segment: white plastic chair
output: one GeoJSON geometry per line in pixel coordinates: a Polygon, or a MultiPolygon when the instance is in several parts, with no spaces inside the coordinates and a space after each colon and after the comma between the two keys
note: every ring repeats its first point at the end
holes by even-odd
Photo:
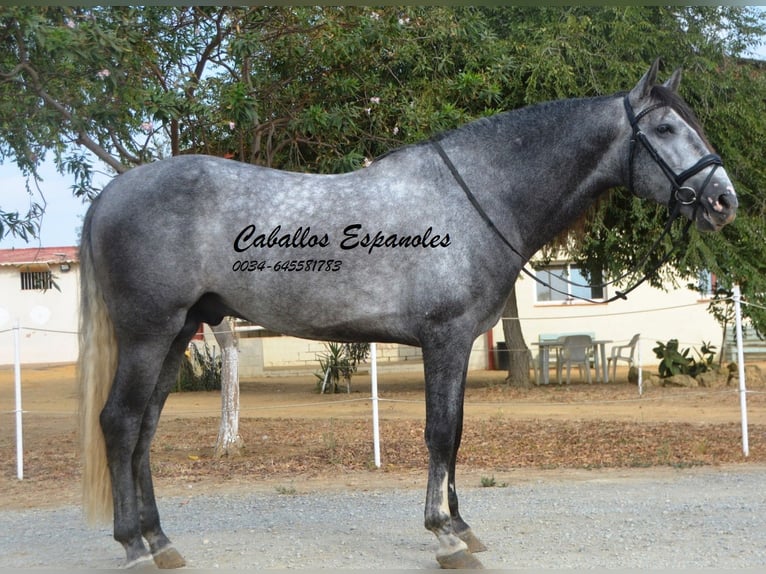
{"type": "Polygon", "coordinates": [[[567,371],[567,384],[571,383],[571,366],[576,365],[580,371],[580,375],[582,378],[582,370],[585,369],[586,379],[589,384],[592,382],[590,370],[590,360],[592,352],[593,342],[592,338],[588,335],[572,335],[563,337],[561,350],[557,364],[557,374],[558,384],[562,384],[562,371],[565,364],[567,371]]]}
{"type": "Polygon", "coordinates": [[[632,338],[628,344],[624,345],[613,346],[610,352],[610,356],[608,359],[608,366],[611,366],[611,380],[616,382],[616,370],[618,361],[624,361],[628,363],[629,369],[634,363],[634,356],[636,346],[640,337],[640,333],[636,333],[632,338]]]}
{"type": "Polygon", "coordinates": [[[527,350],[529,361],[533,370],[535,384],[539,385],[541,381],[540,380],[538,370],[538,358],[534,356],[533,352],[529,348],[527,350]]]}

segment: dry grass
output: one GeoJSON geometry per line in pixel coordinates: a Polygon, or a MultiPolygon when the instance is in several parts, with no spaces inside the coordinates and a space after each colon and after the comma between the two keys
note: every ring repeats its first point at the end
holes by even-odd
{"type": "MultiPolygon", "coordinates": [[[[751,395],[750,457],[742,457],[737,394],[713,389],[649,389],[644,399],[638,399],[635,387],[625,384],[514,389],[498,383],[498,377],[486,375],[472,381],[467,393],[467,416],[459,459],[460,468],[491,473],[514,469],[564,469],[684,467],[738,463],[766,463],[766,394],[751,395]]],[[[383,385],[382,396],[402,402],[383,403],[381,425],[382,469],[374,470],[372,436],[368,402],[345,404],[348,395],[318,396],[304,380],[297,385],[286,381],[243,385],[243,414],[239,427],[247,448],[241,457],[214,459],[213,448],[218,431],[220,400],[217,394],[202,393],[172,398],[153,444],[152,461],[155,476],[160,485],[203,485],[210,490],[231,482],[267,480],[288,483],[296,477],[341,481],[345,473],[376,473],[375,481],[384,476],[425,474],[427,454],[423,438],[422,383],[415,378],[383,385]],[[252,404],[288,409],[291,402],[315,404],[296,416],[282,416],[280,410],[258,411],[252,404]]],[[[25,482],[15,481],[15,446],[12,414],[0,415],[0,461],[0,506],[6,508],[78,501],[79,461],[74,415],[34,409],[32,397],[25,405],[32,411],[25,416],[25,482]]],[[[51,393],[71,393],[70,386],[31,385],[44,401],[52,402],[51,393]]],[[[366,391],[358,387],[350,398],[363,398],[366,391]]]]}

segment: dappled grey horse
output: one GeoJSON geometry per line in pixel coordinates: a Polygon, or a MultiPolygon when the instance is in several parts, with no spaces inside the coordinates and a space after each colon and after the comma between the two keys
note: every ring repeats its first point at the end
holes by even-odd
{"type": "Polygon", "coordinates": [[[462,434],[464,386],[469,356],[475,338],[495,325],[522,266],[535,252],[580,216],[601,194],[616,186],[628,186],[637,196],[668,204],[703,230],[718,230],[734,219],[737,201],[733,186],[690,111],[677,94],[680,73],[656,86],[657,62],[628,94],[545,103],[479,120],[428,141],[386,154],[363,170],[341,175],[312,175],[284,172],[206,156],[183,156],[139,167],[115,178],[89,208],[82,233],[81,368],[85,506],[90,519],[114,514],[114,538],[124,546],[129,567],[153,559],[159,567],[179,567],[186,563],[161,529],[150,472],[150,443],[188,342],[203,321],[214,325],[227,316],[241,317],[279,333],[321,340],[395,342],[423,347],[426,418],[425,440],[430,455],[424,525],[438,537],[437,562],[445,568],[480,568],[475,553],[485,549],[459,513],[454,468],[462,434]]]}

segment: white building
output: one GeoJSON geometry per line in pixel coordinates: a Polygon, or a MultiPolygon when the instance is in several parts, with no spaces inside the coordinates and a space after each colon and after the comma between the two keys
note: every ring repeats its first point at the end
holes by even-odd
{"type": "Polygon", "coordinates": [[[14,364],[14,325],[20,325],[20,356],[22,364],[50,363],[68,363],[76,361],[78,349],[77,333],[78,321],[79,266],[76,247],[60,247],[11,249],[0,250],[0,365],[14,364]]]}
{"type": "MultiPolygon", "coordinates": [[[[525,275],[521,275],[516,285],[517,300],[521,325],[525,340],[536,355],[537,349],[534,343],[556,334],[587,333],[598,339],[609,341],[606,345],[608,357],[610,345],[626,345],[634,334],[640,334],[641,364],[656,365],[659,361],[652,351],[658,341],[665,343],[670,339],[678,339],[681,348],[700,348],[703,342],[710,343],[720,350],[722,345],[723,328],[708,311],[710,285],[701,290],[667,285],[667,290],[652,288],[645,283],[627,295],[627,299],[604,304],[586,303],[546,288],[525,275]]],[[[551,278],[551,274],[560,274],[564,267],[570,280],[577,283],[582,282],[582,277],[576,268],[566,263],[553,263],[548,267],[536,270],[536,275],[564,291],[596,300],[609,298],[615,294],[611,287],[590,289],[572,286],[551,278]]],[[[505,340],[500,322],[493,329],[490,336],[494,342],[505,340]]]]}

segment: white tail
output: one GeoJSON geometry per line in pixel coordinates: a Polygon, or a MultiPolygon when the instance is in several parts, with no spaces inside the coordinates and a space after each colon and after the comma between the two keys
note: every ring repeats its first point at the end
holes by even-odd
{"type": "Polygon", "coordinates": [[[89,232],[89,217],[83,227],[80,255],[80,315],[78,373],[80,387],[79,406],[80,432],[83,462],[83,506],[87,521],[92,524],[111,520],[113,512],[111,481],[108,469],[105,444],[99,417],[110,391],[117,364],[117,346],[112,323],[93,269],[89,232]]]}

